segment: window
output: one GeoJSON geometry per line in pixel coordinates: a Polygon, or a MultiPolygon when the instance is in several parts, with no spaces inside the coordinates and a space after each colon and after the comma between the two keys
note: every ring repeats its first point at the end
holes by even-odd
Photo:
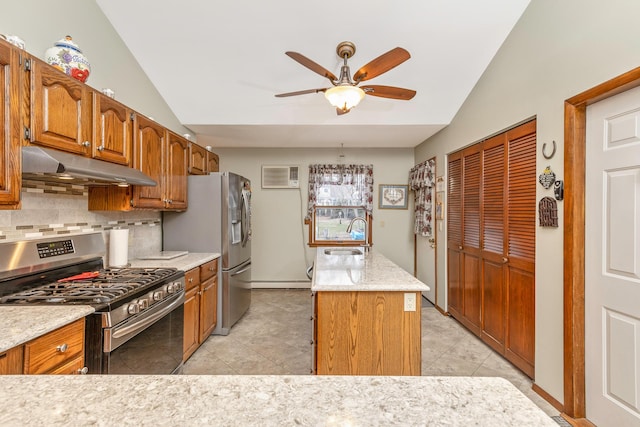
{"type": "Polygon", "coordinates": [[[307,222],[310,226],[309,233],[309,246],[349,245],[366,243],[371,244],[371,228],[373,193],[373,165],[309,165],[309,198],[307,222]],[[356,218],[361,218],[366,221],[356,220],[352,222],[356,218]]]}

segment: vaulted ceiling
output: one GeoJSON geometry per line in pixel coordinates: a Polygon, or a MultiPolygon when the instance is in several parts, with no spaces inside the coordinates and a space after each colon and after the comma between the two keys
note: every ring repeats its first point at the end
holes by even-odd
{"type": "Polygon", "coordinates": [[[131,0],[96,0],[103,11],[159,92],[182,124],[196,132],[199,144],[220,147],[340,147],[413,147],[448,125],[527,6],[530,0],[373,0],[357,3],[347,3],[291,0],[238,0],[230,1],[208,0],[155,1],[131,0]],[[328,80],[306,68],[285,55],[286,50],[300,53],[338,76],[343,60],[336,55],[336,46],[345,39],[356,44],[356,53],[348,61],[352,73],[376,57],[398,46],[410,51],[411,58],[395,68],[365,83],[394,86],[416,90],[416,97],[407,101],[368,96],[348,114],[338,116],[321,92],[277,99],[274,94],[331,86],[328,80]]]}

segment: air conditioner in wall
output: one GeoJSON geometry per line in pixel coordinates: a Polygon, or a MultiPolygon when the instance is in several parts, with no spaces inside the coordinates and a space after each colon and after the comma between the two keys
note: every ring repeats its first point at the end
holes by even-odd
{"type": "Polygon", "coordinates": [[[288,166],[262,165],[262,188],[269,189],[269,188],[278,189],[282,189],[299,188],[299,181],[298,174],[299,166],[288,166]]]}

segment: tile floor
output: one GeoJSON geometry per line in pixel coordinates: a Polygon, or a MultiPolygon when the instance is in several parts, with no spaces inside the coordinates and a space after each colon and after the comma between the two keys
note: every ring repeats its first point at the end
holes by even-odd
{"type": "MultiPolygon", "coordinates": [[[[184,374],[283,374],[306,375],[310,373],[311,301],[309,289],[253,289],[251,308],[233,328],[228,336],[210,336],[184,365],[184,374]]],[[[557,416],[559,412],[531,389],[532,381],[468,331],[452,318],[441,315],[433,306],[423,299],[422,316],[422,374],[442,376],[500,376],[509,380],[550,416],[557,416]]]]}

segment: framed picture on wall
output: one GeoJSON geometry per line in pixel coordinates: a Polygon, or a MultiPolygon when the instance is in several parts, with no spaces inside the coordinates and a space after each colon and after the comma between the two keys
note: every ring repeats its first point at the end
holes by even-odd
{"type": "Polygon", "coordinates": [[[397,185],[379,184],[379,209],[407,209],[408,205],[408,185],[397,185]]]}

